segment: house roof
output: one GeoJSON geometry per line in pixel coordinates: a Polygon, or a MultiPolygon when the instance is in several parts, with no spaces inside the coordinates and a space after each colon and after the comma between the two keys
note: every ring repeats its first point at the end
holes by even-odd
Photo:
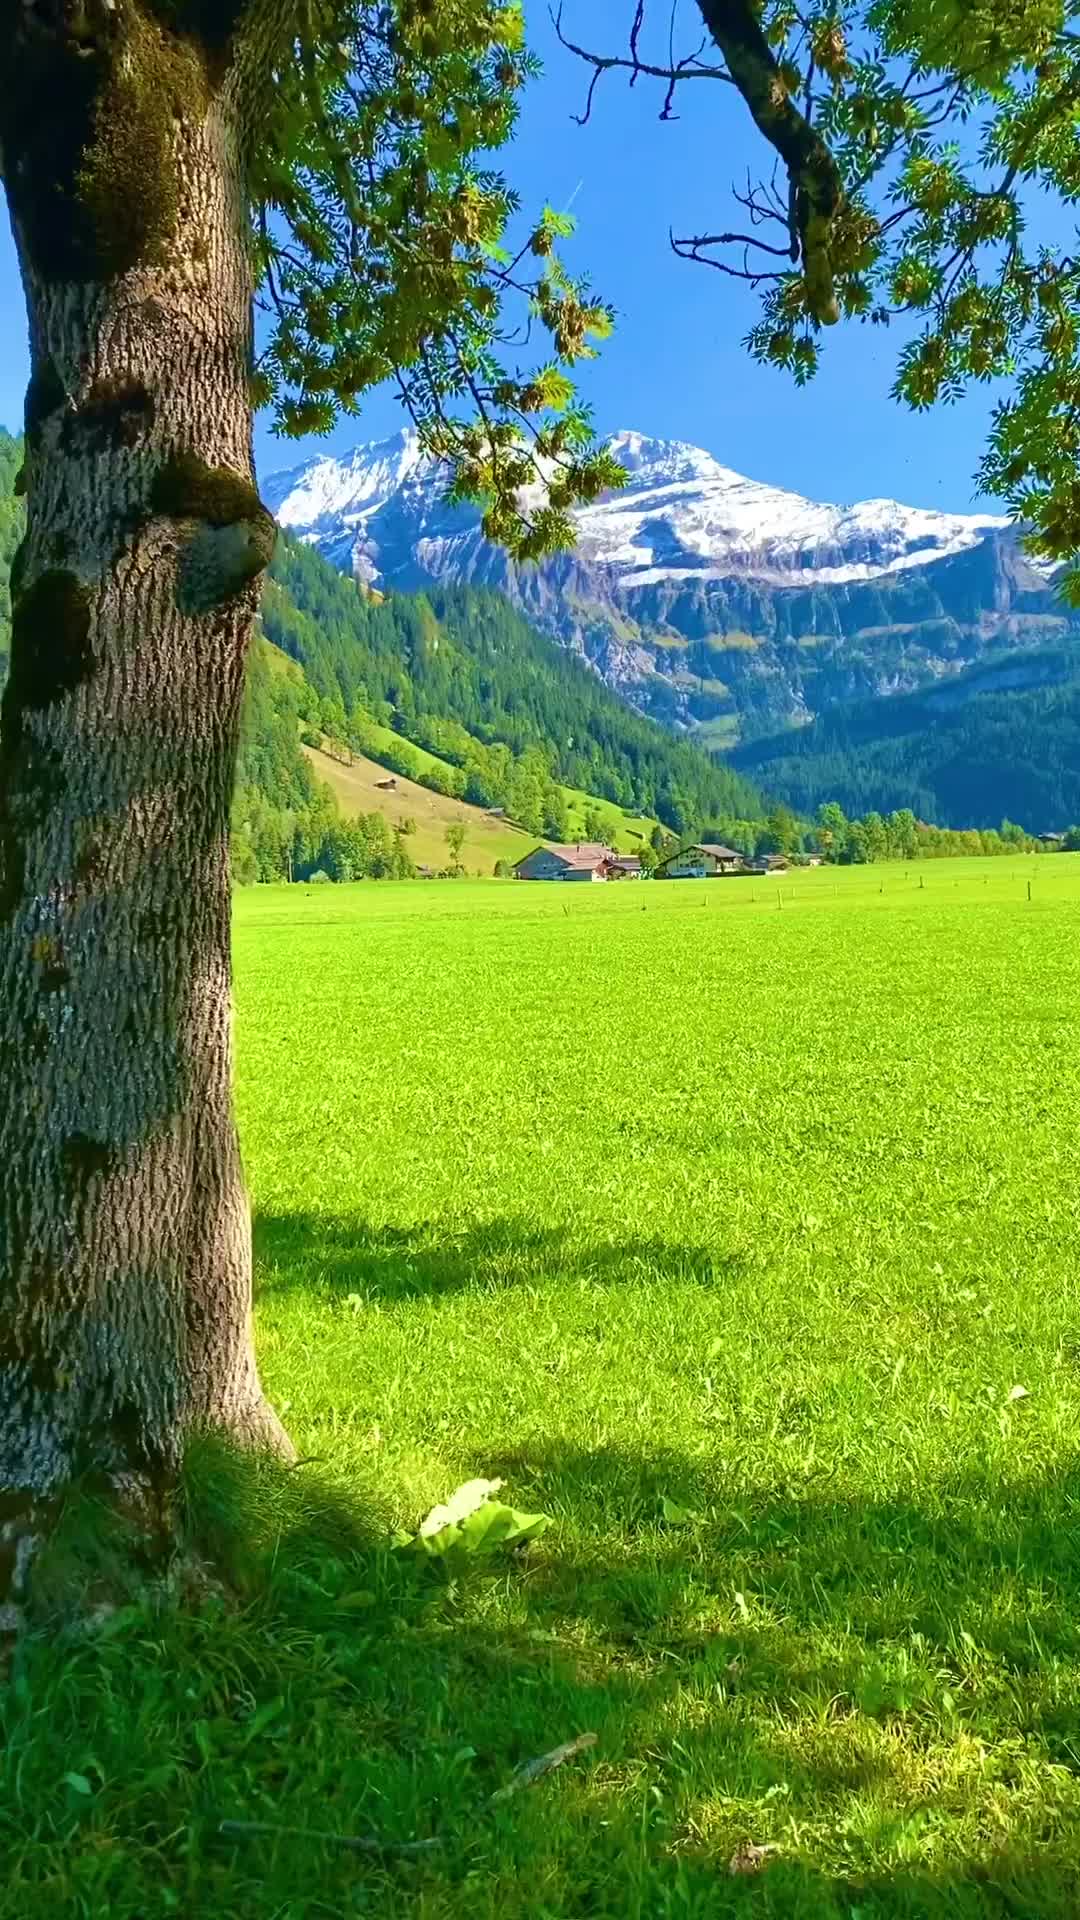
{"type": "Polygon", "coordinates": [[[574,864],[593,864],[602,859],[611,857],[612,850],[603,843],[577,843],[573,845],[559,845],[550,849],[559,856],[568,859],[574,864]]]}
{"type": "Polygon", "coordinates": [[[552,854],[569,866],[579,868],[592,868],[611,857],[611,849],[601,843],[580,843],[573,845],[554,845],[549,850],[552,854]]]}
{"type": "Polygon", "coordinates": [[[705,853],[720,861],[741,860],[744,856],[736,850],[716,843],[696,843],[685,847],[668,856],[661,864],[665,866],[688,855],[705,853]]]}
{"type": "Polygon", "coordinates": [[[613,857],[611,849],[600,843],[579,843],[575,845],[538,846],[515,864],[521,865],[539,853],[548,853],[570,868],[590,869],[613,857]]]}

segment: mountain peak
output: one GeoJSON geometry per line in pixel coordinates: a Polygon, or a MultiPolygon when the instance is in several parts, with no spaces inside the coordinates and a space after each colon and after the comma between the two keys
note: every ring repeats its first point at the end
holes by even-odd
{"type": "Polygon", "coordinates": [[[344,517],[369,514],[385,504],[392,495],[431,469],[431,462],[421,450],[416,429],[408,426],[383,439],[362,443],[340,457],[329,454],[314,456],[294,468],[270,474],[263,489],[268,504],[282,525],[303,533],[344,517]]]}
{"type": "MultiPolygon", "coordinates": [[[[774,587],[832,586],[865,581],[924,566],[977,546],[1009,521],[984,514],[946,514],[880,499],[839,507],[741,476],[700,447],[622,427],[607,443],[628,473],[626,486],[577,511],[579,564],[603,568],[610,586],[622,594],[661,581],[755,580],[774,587]]],[[[479,511],[445,504],[445,471],[422,452],[416,430],[409,427],[389,437],[359,445],[343,456],[321,456],[268,480],[265,497],[283,525],[323,547],[337,563],[371,582],[381,579],[412,583],[456,573],[463,543],[483,547],[479,511]]],[[[492,577],[499,565],[494,557],[484,565],[492,577]]]]}
{"type": "Polygon", "coordinates": [[[477,508],[447,503],[445,470],[424,456],[411,429],[270,478],[265,495],[283,523],[346,573],[383,590],[410,591],[442,583],[483,585],[501,590],[541,628],[588,659],[609,684],[672,726],[704,729],[708,744],[724,747],[745,734],[802,724],[828,700],[895,692],[949,675],[989,650],[1066,629],[1070,620],[1002,517],[983,514],[947,514],[882,498],[841,505],[821,502],[737,473],[701,447],[623,427],[607,443],[626,470],[626,484],[576,511],[577,546],[536,566],[518,567],[484,537],[477,508]]]}
{"type": "Polygon", "coordinates": [[[665,440],[643,434],[633,429],[619,429],[607,442],[608,447],[632,477],[653,472],[681,481],[731,479],[741,478],[724,467],[706,450],[680,440],[665,440]]]}

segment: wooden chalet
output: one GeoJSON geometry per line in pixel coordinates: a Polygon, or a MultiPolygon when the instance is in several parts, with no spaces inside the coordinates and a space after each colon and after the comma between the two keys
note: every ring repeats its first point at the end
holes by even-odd
{"type": "Polygon", "coordinates": [[[657,879],[703,879],[741,874],[747,870],[744,856],[738,850],[715,843],[687,846],[669,857],[658,866],[655,874],[657,879]]]}
{"type": "Polygon", "coordinates": [[[520,880],[541,880],[571,882],[605,882],[611,877],[610,868],[619,858],[613,850],[599,843],[578,843],[573,845],[540,846],[514,864],[514,876],[520,880]]]}

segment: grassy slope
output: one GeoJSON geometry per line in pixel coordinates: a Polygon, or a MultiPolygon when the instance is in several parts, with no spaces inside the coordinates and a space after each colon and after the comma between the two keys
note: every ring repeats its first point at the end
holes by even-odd
{"type": "MultiPolygon", "coordinates": [[[[440,867],[446,863],[445,826],[452,821],[465,820],[468,830],[463,859],[467,869],[489,875],[496,859],[517,860],[538,843],[536,838],[506,821],[492,820],[484,809],[435,793],[398,775],[398,792],[390,795],[378,788],[377,780],[387,777],[387,769],[358,755],[350,768],[322,753],[308,751],[317,775],[331,786],[345,815],[374,811],[382,812],[393,826],[404,816],[416,818],[418,829],[410,844],[416,863],[440,867]]],[[[568,805],[570,841],[585,838],[586,813],[596,811],[604,821],[607,841],[621,851],[634,851],[649,837],[656,823],[654,818],[625,813],[612,803],[574,788],[561,788],[568,805]]],[[[422,766],[446,765],[435,756],[410,742],[410,749],[422,766]]],[[[372,735],[384,737],[388,748],[401,748],[401,736],[386,728],[372,727],[372,735]]]]}
{"type": "Polygon", "coordinates": [[[798,874],[778,911],[772,886],[561,889],[460,885],[251,891],[237,905],[239,1104],[256,1217],[262,1365],[308,1465],[263,1496],[274,1575],[242,1611],[220,1602],[195,1618],[121,1616],[107,1639],[26,1651],[0,1710],[6,1853],[0,1915],[316,1920],[363,1911],[396,1920],[760,1920],[1071,1920],[1080,1905],[1080,1617],[1075,1118],[1080,1090],[1080,860],[1050,859],[798,874]],[[474,1472],[504,1474],[513,1498],[552,1513],[555,1526],[525,1557],[454,1581],[412,1579],[379,1543],[474,1472]],[[435,1859],[384,1867],[293,1838],[227,1843],[216,1836],[222,1816],[446,1841],[435,1859]],[[595,1753],[497,1808],[488,1799],[515,1765],[586,1728],[600,1735],[595,1753]],[[743,1840],[777,1847],[760,1879],[730,1876],[727,1862],[743,1840]],[[665,1523],[664,1495],[691,1517],[665,1523]]]}
{"type": "Polygon", "coordinates": [[[613,803],[593,796],[573,787],[562,787],[562,791],[568,805],[569,821],[568,840],[573,841],[586,838],[585,821],[587,813],[596,812],[605,823],[605,838],[620,851],[634,852],[648,839],[657,823],[655,819],[623,811],[613,803]]]}
{"type": "MultiPolygon", "coordinates": [[[[622,851],[631,851],[650,835],[657,823],[654,818],[626,812],[610,801],[596,797],[580,789],[564,786],[561,790],[568,804],[569,816],[569,840],[585,839],[584,825],[586,813],[595,811],[603,818],[610,844],[622,851]]],[[[435,768],[445,764],[429,751],[409,743],[412,752],[423,766],[435,768]]],[[[401,737],[390,729],[373,726],[371,730],[374,737],[382,737],[388,748],[401,748],[401,737]]],[[[478,814],[483,817],[483,809],[466,808],[457,801],[448,803],[459,810],[453,816],[478,814]]],[[[506,857],[518,857],[521,851],[519,830],[514,829],[514,844],[519,852],[506,857]]],[[[525,836],[530,846],[535,844],[535,836],[525,836]]]]}
{"type": "Polygon", "coordinates": [[[376,811],[382,813],[393,827],[409,816],[417,822],[417,831],[408,841],[410,853],[416,864],[441,869],[449,859],[445,833],[449,823],[463,821],[468,829],[461,859],[467,870],[489,876],[497,859],[517,861],[537,845],[536,838],[505,822],[490,818],[484,810],[429,790],[398,775],[389,775],[385,767],[358,755],[348,767],[323,752],[305,749],[317,777],[332,788],[342,813],[349,817],[376,811]],[[376,784],[389,776],[397,779],[397,790],[389,794],[376,784]]]}

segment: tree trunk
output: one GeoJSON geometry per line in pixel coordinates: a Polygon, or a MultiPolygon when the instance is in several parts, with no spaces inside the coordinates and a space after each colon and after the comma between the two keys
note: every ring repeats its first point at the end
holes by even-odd
{"type": "Polygon", "coordinates": [[[83,1471],[169,1475],[192,1428],[215,1423],[250,1441],[285,1443],[261,1392],[252,1349],[249,1217],[231,1108],[229,814],[247,648],[274,527],[253,490],[250,399],[251,287],[246,210],[228,60],[164,28],[144,0],[120,0],[82,41],[42,26],[34,9],[0,9],[0,144],[30,317],[32,377],[27,403],[27,533],[13,572],[13,656],[0,719],[0,1489],[23,1500],[52,1495],[83,1471]]]}

